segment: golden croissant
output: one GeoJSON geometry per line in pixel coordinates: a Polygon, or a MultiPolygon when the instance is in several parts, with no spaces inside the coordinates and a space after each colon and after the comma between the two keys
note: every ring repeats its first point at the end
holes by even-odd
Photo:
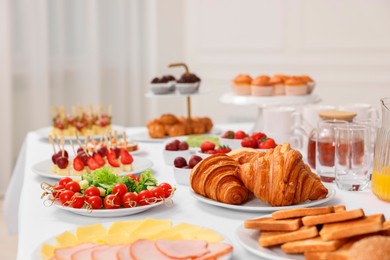
{"type": "Polygon", "coordinates": [[[321,182],[317,175],[311,172],[310,168],[302,161],[302,156],[298,151],[291,149],[289,144],[287,143],[265,152],[255,152],[251,150],[242,150],[228,154],[232,157],[224,155],[214,155],[207,158],[202,161],[193,169],[190,179],[193,190],[197,193],[215,200],[231,204],[240,204],[244,202],[248,199],[248,189],[259,199],[273,206],[285,206],[302,203],[308,200],[318,200],[326,197],[328,191],[321,182]]]}
{"type": "Polygon", "coordinates": [[[239,174],[240,164],[235,160],[224,154],[217,154],[204,159],[193,168],[190,177],[191,188],[197,193],[201,195],[223,203],[239,205],[248,200],[249,192],[240,179],[239,174]]]}

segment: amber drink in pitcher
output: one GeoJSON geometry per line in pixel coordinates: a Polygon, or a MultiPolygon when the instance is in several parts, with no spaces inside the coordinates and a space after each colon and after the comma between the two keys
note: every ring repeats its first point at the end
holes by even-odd
{"type": "Polygon", "coordinates": [[[375,147],[374,158],[374,166],[372,176],[372,190],[375,195],[379,198],[383,200],[390,201],[390,97],[381,99],[382,117],[382,124],[377,134],[375,147]]]}

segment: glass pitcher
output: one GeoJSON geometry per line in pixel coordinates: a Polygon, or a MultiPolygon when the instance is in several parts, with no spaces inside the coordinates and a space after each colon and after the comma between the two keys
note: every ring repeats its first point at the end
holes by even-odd
{"type": "Polygon", "coordinates": [[[390,201],[390,97],[381,99],[382,117],[382,123],[381,127],[378,132],[375,145],[374,158],[374,165],[372,177],[372,190],[375,195],[379,198],[383,200],[390,201]]]}

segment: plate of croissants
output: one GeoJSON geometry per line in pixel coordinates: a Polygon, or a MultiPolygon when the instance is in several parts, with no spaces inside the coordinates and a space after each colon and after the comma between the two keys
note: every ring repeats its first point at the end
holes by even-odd
{"type": "Polygon", "coordinates": [[[204,159],[193,168],[190,176],[191,194],[199,201],[212,205],[240,211],[261,212],[271,212],[284,209],[299,207],[309,207],[326,203],[334,197],[336,192],[332,187],[325,187],[317,175],[311,171],[310,167],[303,162],[301,153],[291,148],[288,142],[266,152],[248,149],[237,149],[227,154],[218,154],[210,156],[204,159]]]}
{"type": "Polygon", "coordinates": [[[172,114],[164,114],[159,117],[151,120],[147,124],[147,131],[141,132],[131,135],[131,138],[137,141],[142,142],[163,142],[170,138],[175,137],[186,136],[190,135],[213,134],[219,134],[221,131],[213,127],[213,121],[208,117],[191,117],[191,120],[185,117],[178,117],[172,114]]]}

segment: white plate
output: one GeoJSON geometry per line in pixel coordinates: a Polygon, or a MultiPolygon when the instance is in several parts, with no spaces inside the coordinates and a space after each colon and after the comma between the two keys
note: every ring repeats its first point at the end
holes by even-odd
{"type": "MultiPolygon", "coordinates": [[[[236,236],[239,242],[245,249],[258,256],[262,259],[279,260],[303,260],[304,258],[303,254],[297,255],[293,255],[285,254],[280,248],[280,246],[272,247],[268,247],[270,248],[259,246],[258,239],[260,231],[248,229],[244,228],[241,224],[236,231],[236,236]]],[[[266,217],[270,217],[272,215],[267,215],[260,218],[266,217]]]]}
{"type": "MultiPolygon", "coordinates": [[[[51,126],[47,127],[40,128],[35,131],[41,138],[48,139],[48,137],[52,132],[53,127],[51,126]]],[[[125,127],[117,125],[111,125],[111,129],[114,131],[117,131],[118,137],[122,136],[122,134],[125,130],[125,127]]],[[[72,141],[76,140],[76,136],[65,136],[65,141],[70,138],[72,139],[72,141]]],[[[101,135],[92,136],[89,137],[96,139],[97,139],[101,137],[101,135]]],[[[85,136],[79,136],[80,141],[85,139],[85,136]]]]}
{"type": "Polygon", "coordinates": [[[89,210],[87,209],[76,209],[71,207],[63,206],[57,199],[54,204],[56,207],[62,210],[68,211],[76,214],[91,217],[120,217],[125,216],[132,215],[148,210],[152,208],[160,205],[163,204],[163,201],[152,204],[143,206],[138,206],[131,208],[108,209],[89,210]]]}
{"type": "Polygon", "coordinates": [[[310,207],[322,204],[330,200],[334,197],[336,193],[335,189],[331,188],[332,187],[327,187],[328,191],[327,197],[323,199],[313,201],[309,201],[295,205],[287,206],[283,206],[273,207],[267,204],[256,198],[254,198],[243,204],[239,205],[233,205],[220,202],[207,198],[195,193],[191,188],[190,190],[190,194],[201,202],[212,205],[226,208],[238,211],[257,212],[272,212],[286,209],[306,207],[310,207]]]}
{"type": "MultiPolygon", "coordinates": [[[[32,170],[35,173],[43,177],[53,178],[54,179],[58,179],[58,180],[66,176],[57,175],[51,171],[52,167],[53,164],[51,160],[46,160],[40,162],[33,165],[32,170]]],[[[133,166],[133,170],[129,172],[125,172],[121,171],[119,172],[119,176],[127,174],[138,174],[152,167],[154,163],[150,160],[145,158],[134,156],[133,159],[134,159],[133,166]]],[[[77,177],[71,175],[68,177],[77,177]]],[[[70,172],[72,171],[72,167],[71,166],[70,172]]]]}
{"type": "MultiPolygon", "coordinates": [[[[132,134],[127,134],[127,138],[140,142],[165,142],[171,139],[180,139],[188,137],[186,136],[180,136],[174,137],[166,136],[162,138],[151,138],[147,130],[144,131],[132,134]]],[[[212,130],[208,133],[203,134],[205,135],[218,135],[221,133],[221,129],[217,128],[212,128],[212,130]]]]}

